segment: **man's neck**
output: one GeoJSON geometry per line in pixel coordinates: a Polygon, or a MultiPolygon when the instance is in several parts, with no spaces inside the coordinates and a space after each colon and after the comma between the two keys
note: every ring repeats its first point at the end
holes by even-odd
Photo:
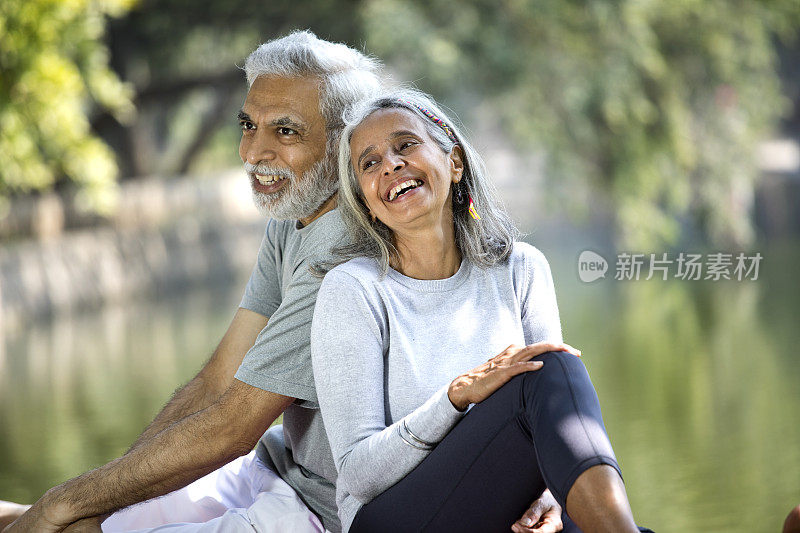
{"type": "Polygon", "coordinates": [[[300,224],[305,227],[329,211],[337,207],[338,193],[339,192],[335,193],[320,206],[314,214],[308,217],[303,218],[299,219],[300,224]]]}

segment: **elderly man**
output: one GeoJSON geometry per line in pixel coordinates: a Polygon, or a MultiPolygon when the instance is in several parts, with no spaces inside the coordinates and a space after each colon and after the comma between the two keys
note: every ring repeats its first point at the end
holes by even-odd
{"type": "MultiPolygon", "coordinates": [[[[309,32],[298,32],[260,46],[245,62],[249,91],[238,117],[243,131],[239,152],[250,180],[255,201],[270,219],[256,264],[240,306],[216,351],[197,376],[177,392],[125,455],[50,490],[5,531],[55,531],[99,524],[100,516],[146,500],[151,500],[113,515],[103,525],[104,530],[137,529],[178,522],[199,523],[165,526],[168,531],[320,531],[319,517],[328,531],[340,531],[335,505],[335,467],[317,406],[310,358],[309,337],[314,303],[320,282],[308,269],[346,235],[336,209],[336,150],[345,108],[377,89],[376,62],[343,45],[319,40],[309,32]],[[264,433],[282,412],[284,424],[264,433]]],[[[537,500],[515,526],[530,532],[540,517],[548,519],[543,531],[560,529],[559,509],[550,496],[537,500]]]]}

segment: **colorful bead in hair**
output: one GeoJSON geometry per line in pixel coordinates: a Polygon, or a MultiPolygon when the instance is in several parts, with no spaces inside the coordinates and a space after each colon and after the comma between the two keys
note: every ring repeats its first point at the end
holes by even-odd
{"type": "Polygon", "coordinates": [[[481,218],[476,209],[472,198],[470,194],[469,196],[469,204],[468,211],[472,218],[476,220],[480,220],[481,218]]]}
{"type": "Polygon", "coordinates": [[[445,122],[429,110],[419,105],[407,100],[398,100],[402,103],[410,105],[417,109],[443,130],[451,141],[455,143],[458,143],[456,136],[446,122],[445,122]]]}

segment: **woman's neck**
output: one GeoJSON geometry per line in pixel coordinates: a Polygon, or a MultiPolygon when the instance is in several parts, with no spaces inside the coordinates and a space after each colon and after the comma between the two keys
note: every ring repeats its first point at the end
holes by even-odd
{"type": "Polygon", "coordinates": [[[459,250],[455,243],[454,228],[452,223],[429,229],[401,235],[395,233],[395,245],[398,251],[399,257],[397,264],[391,264],[393,268],[408,277],[424,280],[445,279],[454,275],[460,267],[462,258],[459,250]]]}

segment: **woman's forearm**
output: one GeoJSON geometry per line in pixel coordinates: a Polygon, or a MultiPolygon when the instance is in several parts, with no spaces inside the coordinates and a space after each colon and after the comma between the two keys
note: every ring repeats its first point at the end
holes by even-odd
{"type": "Polygon", "coordinates": [[[352,445],[349,451],[343,455],[340,461],[338,482],[349,493],[363,503],[370,501],[409,473],[429,454],[431,449],[451,430],[464,414],[455,409],[450,402],[445,388],[436,392],[427,402],[405,417],[391,425],[369,435],[352,445]]]}

